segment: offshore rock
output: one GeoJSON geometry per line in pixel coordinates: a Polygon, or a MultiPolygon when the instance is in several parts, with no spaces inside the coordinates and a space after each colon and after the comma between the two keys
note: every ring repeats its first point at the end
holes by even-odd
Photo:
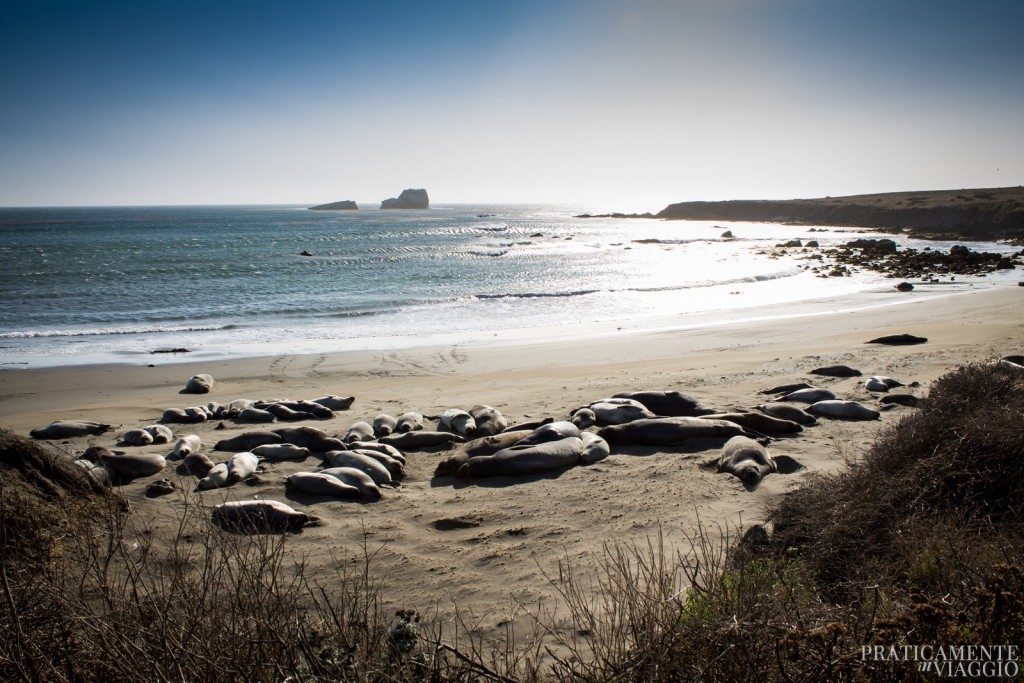
{"type": "Polygon", "coordinates": [[[426,189],[407,189],[402,191],[398,198],[392,198],[384,200],[381,204],[381,209],[429,209],[429,201],[426,189]]]}
{"type": "Polygon", "coordinates": [[[309,210],[359,210],[356,202],[349,200],[340,201],[318,205],[313,207],[309,207],[309,210]]]}

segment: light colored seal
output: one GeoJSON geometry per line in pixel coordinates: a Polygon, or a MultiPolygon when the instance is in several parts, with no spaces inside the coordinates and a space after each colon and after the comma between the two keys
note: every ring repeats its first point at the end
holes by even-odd
{"type": "Polygon", "coordinates": [[[38,439],[56,439],[76,437],[90,435],[99,435],[111,430],[111,425],[96,422],[73,420],[61,420],[52,422],[44,428],[37,428],[30,431],[30,437],[38,439]]]}
{"type": "Polygon", "coordinates": [[[95,463],[89,460],[83,459],[74,459],[74,463],[84,469],[88,477],[96,484],[102,487],[107,488],[111,487],[116,479],[116,475],[107,467],[100,463],[95,463]]]}
{"type": "Polygon", "coordinates": [[[633,392],[621,392],[614,394],[614,398],[630,398],[637,401],[657,416],[697,416],[715,412],[714,410],[703,405],[699,400],[677,391],[637,391],[633,392]]]}
{"type": "Polygon", "coordinates": [[[852,420],[873,420],[880,418],[880,413],[859,403],[854,401],[832,400],[824,400],[812,404],[807,410],[813,414],[852,420]]]}
{"type": "Polygon", "coordinates": [[[276,416],[271,412],[267,410],[253,407],[242,409],[235,418],[238,422],[253,423],[270,423],[276,421],[276,416]]]}
{"type": "Polygon", "coordinates": [[[797,423],[804,426],[810,426],[816,424],[817,419],[799,407],[782,403],[771,403],[754,406],[756,409],[772,417],[797,423]]]}
{"type": "Polygon", "coordinates": [[[507,431],[496,435],[480,438],[458,445],[452,456],[439,462],[435,469],[434,476],[441,476],[454,475],[463,464],[471,457],[486,455],[491,455],[501,450],[514,445],[533,432],[532,428],[527,430],[507,431]]]}
{"type": "Polygon", "coordinates": [[[237,483],[246,479],[254,475],[259,465],[259,460],[257,456],[251,452],[241,452],[233,455],[228,461],[228,479],[229,483],[237,483]]]}
{"type": "Polygon", "coordinates": [[[199,481],[197,485],[197,490],[208,490],[227,486],[229,482],[228,478],[229,474],[228,462],[215,464],[207,473],[206,476],[199,481]]]}
{"type": "Polygon", "coordinates": [[[501,412],[490,406],[481,404],[471,407],[468,412],[476,424],[477,429],[476,434],[479,437],[491,436],[499,433],[505,430],[508,426],[508,422],[501,412]]]}
{"type": "Polygon", "coordinates": [[[604,400],[592,403],[589,408],[594,414],[598,423],[607,425],[622,424],[639,419],[648,419],[657,416],[635,400],[619,398],[614,402],[610,400],[604,400]],[[618,401],[629,401],[628,403],[618,401]]]}
{"type": "Polygon", "coordinates": [[[537,444],[518,444],[502,450],[490,456],[479,456],[470,458],[459,469],[456,476],[463,479],[502,476],[518,476],[549,471],[577,465],[584,447],[582,439],[576,437],[569,437],[556,441],[549,441],[537,444]]]}
{"type": "Polygon", "coordinates": [[[395,483],[386,467],[375,459],[365,454],[342,450],[327,452],[324,460],[333,467],[352,467],[365,473],[373,479],[374,483],[378,486],[388,485],[392,487],[395,483]]]}
{"type": "Polygon", "coordinates": [[[423,415],[417,412],[406,412],[397,418],[395,433],[403,433],[422,430],[424,429],[423,419],[423,415]]]}
{"type": "Polygon", "coordinates": [[[468,411],[456,408],[446,409],[441,415],[439,425],[440,429],[449,430],[455,433],[468,438],[474,438],[476,435],[477,427],[475,421],[468,411]]]}
{"type": "Polygon", "coordinates": [[[570,437],[580,438],[580,429],[570,422],[564,421],[556,421],[551,423],[543,425],[534,430],[528,435],[519,441],[517,445],[536,444],[564,439],[570,437]]]}
{"type": "Polygon", "coordinates": [[[339,411],[348,410],[354,402],[355,397],[343,397],[335,395],[328,395],[310,400],[334,411],[339,411]]]}
{"type": "Polygon", "coordinates": [[[581,464],[592,464],[604,459],[610,455],[610,446],[603,438],[591,432],[581,432],[581,437],[583,444],[583,449],[580,455],[580,460],[581,464]]]}
{"type": "Polygon", "coordinates": [[[620,425],[612,425],[601,429],[598,434],[610,444],[625,445],[633,444],[642,445],[669,445],[679,443],[692,438],[730,438],[737,435],[750,436],[747,432],[737,424],[723,420],[709,420],[696,417],[679,416],[659,418],[643,419],[620,425]]]}
{"type": "Polygon", "coordinates": [[[887,392],[892,388],[905,386],[902,382],[886,376],[871,376],[865,381],[864,386],[867,391],[874,392],[887,392]]]}
{"type": "Polygon", "coordinates": [[[279,528],[297,530],[308,524],[319,522],[319,518],[297,511],[281,501],[265,500],[255,500],[233,501],[216,506],[213,512],[213,519],[219,524],[228,528],[261,531],[266,531],[279,528]]]}
{"type": "Polygon", "coordinates": [[[833,400],[837,399],[836,394],[830,390],[819,388],[804,388],[787,394],[775,400],[783,402],[795,402],[808,403],[812,404],[820,401],[833,400]]]}
{"type": "Polygon", "coordinates": [[[503,430],[503,432],[512,432],[516,431],[529,430],[531,431],[543,425],[548,424],[554,421],[554,417],[546,417],[540,420],[536,420],[526,421],[510,425],[503,430]]]}
{"type": "Polygon", "coordinates": [[[580,408],[571,414],[571,421],[578,429],[583,430],[598,423],[598,419],[596,414],[591,408],[580,408]]]}
{"type": "Polygon", "coordinates": [[[313,495],[352,499],[362,497],[359,489],[344,482],[340,479],[321,472],[298,472],[286,477],[286,485],[290,486],[301,492],[313,495]]]}
{"type": "Polygon", "coordinates": [[[374,437],[378,438],[382,436],[386,436],[394,432],[397,426],[397,419],[390,415],[381,413],[375,417],[372,424],[372,428],[374,437]]]}
{"type": "Polygon", "coordinates": [[[344,449],[345,445],[341,440],[330,436],[325,432],[316,428],[307,426],[281,428],[273,430],[284,442],[307,448],[314,452],[323,452],[344,449]]]}
{"type": "Polygon", "coordinates": [[[257,456],[262,460],[273,462],[283,460],[297,460],[304,459],[310,455],[311,451],[307,448],[297,446],[293,444],[265,444],[251,449],[251,452],[257,456]]]}
{"type": "Polygon", "coordinates": [[[347,444],[350,450],[371,450],[376,451],[388,456],[404,465],[406,464],[406,458],[398,449],[391,445],[374,441],[357,441],[347,444]]]}
{"type": "Polygon", "coordinates": [[[256,400],[242,398],[244,399],[235,399],[229,403],[226,409],[226,417],[232,418],[236,417],[243,410],[247,408],[255,407],[256,400]]]}
{"type": "Polygon", "coordinates": [[[374,439],[374,430],[371,424],[364,421],[357,421],[350,426],[342,440],[344,443],[351,443],[357,441],[366,441],[374,439]]]}
{"type": "Polygon", "coordinates": [[[200,451],[201,445],[201,440],[199,436],[194,434],[190,434],[179,438],[175,443],[173,447],[173,456],[177,459],[182,459],[192,453],[200,451]]]}
{"type": "Polygon", "coordinates": [[[261,409],[272,414],[278,419],[284,421],[301,421],[314,419],[315,417],[311,412],[296,410],[284,404],[278,403],[270,403],[261,409]]]}
{"type": "Polygon", "coordinates": [[[719,472],[727,472],[736,476],[749,486],[756,486],[767,474],[779,471],[777,465],[763,446],[757,442],[744,436],[734,436],[723,446],[717,465],[719,472]]]}
{"type": "Polygon", "coordinates": [[[189,379],[181,393],[194,394],[205,394],[210,392],[214,384],[214,380],[212,376],[208,374],[198,374],[193,376],[189,379]]]}
{"type": "Polygon", "coordinates": [[[401,432],[382,437],[377,441],[390,445],[403,451],[412,450],[421,450],[439,446],[444,447],[464,441],[463,437],[449,432],[425,431],[412,431],[401,433],[401,432]]]}
{"type": "Polygon", "coordinates": [[[257,446],[267,444],[278,444],[283,442],[282,436],[274,432],[266,431],[248,431],[229,439],[224,439],[217,442],[214,446],[214,450],[239,452],[240,451],[250,451],[257,446]]]}
{"type": "Polygon", "coordinates": [[[363,497],[374,499],[380,499],[383,495],[380,489],[374,482],[372,478],[364,472],[358,469],[350,467],[334,467],[322,470],[321,473],[337,478],[344,483],[357,488],[363,497]]]}
{"type": "Polygon", "coordinates": [[[377,461],[387,469],[393,481],[397,481],[405,477],[404,463],[392,458],[388,455],[377,450],[371,449],[350,449],[348,453],[355,453],[369,457],[377,461]]]}

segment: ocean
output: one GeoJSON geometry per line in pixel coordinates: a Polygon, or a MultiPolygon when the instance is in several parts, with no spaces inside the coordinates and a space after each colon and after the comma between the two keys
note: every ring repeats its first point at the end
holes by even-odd
{"type": "MultiPolygon", "coordinates": [[[[765,315],[799,302],[830,301],[859,292],[891,289],[893,282],[869,271],[842,278],[818,278],[794,249],[780,258],[770,247],[792,238],[816,239],[824,246],[852,240],[854,230],[770,224],[575,218],[589,207],[552,206],[440,205],[427,211],[314,211],[295,206],[151,207],[0,209],[0,368],[106,363],[176,362],[262,355],[408,347],[430,343],[539,338],[554,335],[694,324],[765,315]],[[191,353],[155,355],[151,352],[187,348],[191,353]]],[[[983,279],[958,278],[959,286],[1000,286],[1020,278],[1012,272],[983,279]]],[[[989,244],[968,245],[990,251],[1015,251],[1012,247],[989,244]]],[[[945,247],[899,237],[902,245],[945,247]]]]}

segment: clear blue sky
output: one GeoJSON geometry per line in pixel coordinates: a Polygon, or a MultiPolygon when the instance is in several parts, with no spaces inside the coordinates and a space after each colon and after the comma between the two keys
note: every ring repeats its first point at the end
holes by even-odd
{"type": "Polygon", "coordinates": [[[810,197],[886,191],[1020,185],[1024,182],[1024,4],[1019,0],[605,0],[374,2],[199,2],[0,0],[0,206],[323,202],[350,198],[371,205],[408,187],[427,187],[433,202],[574,202],[611,210],[658,209],[671,202],[702,199],[810,197]]]}

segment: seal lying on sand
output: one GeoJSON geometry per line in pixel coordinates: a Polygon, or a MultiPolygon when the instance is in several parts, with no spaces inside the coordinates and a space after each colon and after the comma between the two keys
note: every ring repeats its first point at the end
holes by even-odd
{"type": "Polygon", "coordinates": [[[533,432],[530,430],[517,430],[504,432],[496,435],[479,438],[457,446],[452,456],[439,462],[434,471],[434,476],[443,476],[455,474],[462,465],[471,457],[491,455],[501,450],[514,445],[533,432]]]}
{"type": "Polygon", "coordinates": [[[377,438],[388,435],[394,432],[397,426],[397,419],[390,415],[382,413],[376,416],[373,421],[372,426],[373,436],[377,438]]]}
{"type": "Polygon", "coordinates": [[[373,426],[364,421],[357,421],[350,426],[342,439],[343,442],[350,443],[357,441],[366,441],[375,439],[373,426]]]}
{"type": "Polygon", "coordinates": [[[325,407],[335,411],[339,411],[348,410],[354,402],[355,397],[342,397],[335,395],[328,395],[322,397],[311,399],[312,402],[317,403],[325,407]]]}
{"type": "Polygon", "coordinates": [[[395,433],[403,433],[422,430],[424,429],[423,418],[422,414],[415,412],[406,412],[397,418],[395,433]]]}
{"type": "Polygon", "coordinates": [[[347,499],[359,498],[363,495],[359,489],[344,482],[339,478],[320,472],[298,472],[286,477],[286,485],[304,493],[322,496],[329,496],[347,499]]]}
{"type": "Polygon", "coordinates": [[[892,388],[904,386],[904,384],[890,377],[884,376],[871,376],[864,384],[865,390],[872,392],[887,392],[892,388]]]}
{"type": "Polygon", "coordinates": [[[838,397],[831,390],[811,387],[794,391],[774,400],[785,402],[815,403],[819,401],[834,400],[838,397]]]}
{"type": "Polygon", "coordinates": [[[788,405],[783,403],[770,403],[755,406],[756,409],[772,417],[797,423],[804,426],[808,426],[816,424],[816,418],[797,406],[788,405]]]}
{"type": "Polygon", "coordinates": [[[470,458],[459,469],[455,475],[462,479],[501,476],[516,476],[543,472],[572,466],[578,464],[584,447],[582,439],[575,437],[568,437],[557,441],[549,441],[537,444],[518,444],[501,450],[491,456],[479,456],[470,458]]]}
{"type": "Polygon", "coordinates": [[[857,402],[853,401],[831,400],[824,400],[812,404],[807,410],[813,414],[852,420],[873,420],[880,418],[880,413],[857,402]]]}
{"type": "Polygon", "coordinates": [[[372,478],[364,472],[356,468],[348,467],[334,467],[322,470],[320,473],[334,477],[349,486],[355,487],[359,491],[361,496],[375,500],[380,499],[383,495],[381,490],[374,482],[372,478]]]}
{"type": "Polygon", "coordinates": [[[865,343],[872,344],[895,345],[910,345],[926,343],[928,340],[927,338],[915,336],[910,334],[899,334],[897,335],[890,335],[877,338],[871,340],[865,343]]]}
{"type": "Polygon", "coordinates": [[[121,455],[113,454],[109,455],[101,454],[89,459],[100,462],[116,474],[119,480],[126,481],[155,474],[163,470],[166,465],[166,460],[162,455],[149,453],[132,453],[121,455]]]}
{"type": "Polygon", "coordinates": [[[325,432],[316,428],[307,426],[274,429],[273,433],[277,434],[283,442],[307,448],[314,452],[326,452],[345,448],[344,443],[339,439],[331,437],[325,432]]]}
{"type": "Polygon", "coordinates": [[[408,450],[419,450],[439,446],[443,446],[464,441],[463,437],[449,432],[427,431],[412,431],[401,433],[397,433],[378,439],[380,443],[388,444],[403,451],[408,450]]]}
{"type": "Polygon", "coordinates": [[[212,516],[214,521],[224,527],[267,532],[272,529],[286,529],[297,530],[308,524],[319,522],[318,518],[297,511],[286,504],[275,500],[246,500],[226,502],[215,507],[212,516]]]}
{"type": "Polygon", "coordinates": [[[471,438],[475,438],[477,430],[477,426],[475,421],[468,411],[456,408],[452,408],[444,411],[440,418],[439,425],[439,430],[448,430],[465,437],[471,438]]]}
{"type": "Polygon", "coordinates": [[[500,433],[508,427],[507,419],[496,409],[487,405],[475,405],[469,409],[469,413],[476,424],[476,436],[491,436],[500,433]]]}
{"type": "Polygon", "coordinates": [[[845,365],[831,365],[811,370],[809,374],[834,377],[848,377],[861,376],[863,372],[845,365]]]}
{"type": "Polygon", "coordinates": [[[189,434],[178,439],[173,446],[173,456],[178,459],[182,459],[192,453],[200,451],[201,445],[201,440],[199,436],[194,434],[189,434]]]}
{"type": "Polygon", "coordinates": [[[332,467],[352,467],[366,473],[374,482],[378,486],[394,486],[395,482],[386,467],[377,460],[365,454],[346,450],[337,450],[325,453],[325,462],[332,467]]]}
{"type": "Polygon", "coordinates": [[[47,427],[30,430],[30,436],[37,439],[57,439],[91,435],[100,435],[111,430],[112,425],[88,421],[66,420],[53,421],[47,427]]]}
{"type": "Polygon", "coordinates": [[[597,434],[611,444],[626,445],[632,444],[645,445],[666,445],[678,443],[693,438],[730,438],[737,435],[748,435],[748,432],[738,425],[724,420],[704,419],[697,417],[680,416],[637,420],[621,425],[614,425],[602,428],[597,434]]]}
{"type": "Polygon", "coordinates": [[[622,424],[639,419],[652,418],[657,415],[634,399],[619,397],[609,399],[604,399],[591,403],[588,407],[593,413],[598,423],[606,425],[622,424]]]}
{"type": "Polygon", "coordinates": [[[262,460],[272,462],[283,460],[297,460],[304,459],[310,455],[311,451],[307,448],[294,445],[295,444],[280,444],[264,444],[251,449],[251,452],[257,456],[262,460]]]}
{"type": "Polygon", "coordinates": [[[769,395],[788,394],[803,389],[810,389],[815,387],[805,382],[798,382],[800,383],[795,383],[780,385],[760,391],[759,393],[769,395]]]}
{"type": "Polygon", "coordinates": [[[730,413],[722,413],[700,416],[700,419],[716,419],[729,421],[739,425],[745,429],[767,435],[782,434],[795,434],[803,431],[801,425],[794,421],[774,417],[758,412],[734,412],[730,413]]]}
{"type": "Polygon", "coordinates": [[[614,394],[614,398],[629,398],[637,401],[657,416],[696,416],[713,413],[714,410],[705,406],[698,400],[677,391],[638,391],[634,392],[621,392],[614,394]]]}
{"type": "Polygon", "coordinates": [[[185,388],[179,393],[194,394],[204,394],[210,392],[214,384],[214,380],[212,376],[208,374],[197,374],[190,378],[186,384],[185,388]]]}
{"type": "Polygon", "coordinates": [[[279,444],[283,441],[281,436],[277,433],[266,431],[252,431],[245,432],[233,438],[220,440],[214,445],[213,449],[221,451],[251,451],[254,447],[267,444],[279,444]]]}
{"type": "Polygon", "coordinates": [[[778,468],[765,447],[752,439],[742,436],[734,436],[723,446],[717,466],[719,472],[727,472],[736,476],[749,486],[756,486],[763,477],[770,473],[777,472],[778,468]]]}
{"type": "Polygon", "coordinates": [[[903,405],[909,407],[916,407],[920,402],[919,398],[911,394],[888,394],[879,398],[879,404],[883,406],[903,405]]]}

